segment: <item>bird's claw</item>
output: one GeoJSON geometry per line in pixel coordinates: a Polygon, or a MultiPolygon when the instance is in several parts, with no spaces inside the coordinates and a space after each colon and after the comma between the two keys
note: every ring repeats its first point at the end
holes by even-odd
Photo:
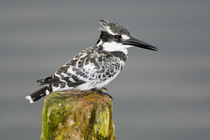
{"type": "Polygon", "coordinates": [[[113,100],[112,96],[109,94],[108,93],[106,88],[101,88],[103,89],[100,89],[98,93],[102,95],[107,95],[108,96],[113,100]]]}
{"type": "Polygon", "coordinates": [[[92,89],[95,91],[99,94],[102,95],[107,95],[108,96],[113,100],[112,96],[109,94],[108,95],[108,90],[106,88],[102,88],[100,89],[92,89]]]}

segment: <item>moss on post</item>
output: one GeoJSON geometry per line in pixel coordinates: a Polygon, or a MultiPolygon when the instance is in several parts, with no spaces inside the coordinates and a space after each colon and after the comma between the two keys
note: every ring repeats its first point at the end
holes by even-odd
{"type": "Polygon", "coordinates": [[[46,97],[44,104],[42,118],[42,129],[41,140],[67,140],[65,139],[72,140],[115,140],[114,125],[112,117],[112,101],[109,96],[99,94],[95,92],[91,91],[86,91],[70,90],[68,91],[64,91],[56,92],[52,93],[46,97]]]}

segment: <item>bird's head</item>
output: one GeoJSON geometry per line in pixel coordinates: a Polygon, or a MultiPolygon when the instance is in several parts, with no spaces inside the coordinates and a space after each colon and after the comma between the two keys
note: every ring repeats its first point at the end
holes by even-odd
{"type": "Polygon", "coordinates": [[[99,22],[101,26],[99,30],[101,31],[101,34],[98,42],[97,43],[98,45],[102,45],[104,50],[109,51],[126,51],[127,53],[127,48],[133,47],[137,47],[146,49],[150,50],[157,51],[157,48],[149,44],[139,40],[131,36],[128,30],[122,26],[116,23],[115,23],[105,20],[100,19],[99,22]]]}

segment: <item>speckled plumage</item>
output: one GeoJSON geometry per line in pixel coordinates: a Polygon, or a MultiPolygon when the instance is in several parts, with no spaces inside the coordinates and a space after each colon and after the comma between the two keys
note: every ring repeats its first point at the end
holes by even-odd
{"type": "Polygon", "coordinates": [[[53,91],[69,89],[74,89],[87,90],[95,88],[99,89],[103,87],[116,77],[119,73],[122,68],[123,68],[125,61],[128,57],[124,53],[115,51],[116,52],[110,52],[104,51],[100,48],[103,46],[98,46],[96,45],[80,52],[79,54],[70,61],[68,62],[59,69],[57,70],[53,76],[45,78],[37,81],[42,85],[46,84],[51,86],[53,91]]]}
{"type": "Polygon", "coordinates": [[[124,66],[125,62],[127,59],[127,48],[135,46],[143,48],[153,50],[158,49],[146,43],[136,39],[131,36],[127,29],[120,25],[116,23],[111,22],[104,20],[98,20],[101,25],[100,29],[101,33],[99,39],[95,45],[80,52],[79,54],[56,71],[54,75],[48,77],[37,81],[40,85],[44,85],[46,86],[26,97],[31,103],[38,100],[42,97],[49,94],[54,91],[66,90],[71,89],[87,90],[94,89],[101,89],[109,83],[114,79],[115,79],[120,72],[124,66]]]}

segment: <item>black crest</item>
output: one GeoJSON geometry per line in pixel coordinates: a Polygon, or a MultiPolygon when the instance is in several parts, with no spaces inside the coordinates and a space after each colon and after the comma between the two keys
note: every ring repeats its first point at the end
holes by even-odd
{"type": "Polygon", "coordinates": [[[107,20],[99,19],[99,23],[101,24],[101,28],[100,29],[101,31],[105,31],[110,33],[111,32],[114,34],[124,34],[130,36],[130,34],[128,30],[122,26],[115,22],[116,23],[108,21],[107,20]]]}

